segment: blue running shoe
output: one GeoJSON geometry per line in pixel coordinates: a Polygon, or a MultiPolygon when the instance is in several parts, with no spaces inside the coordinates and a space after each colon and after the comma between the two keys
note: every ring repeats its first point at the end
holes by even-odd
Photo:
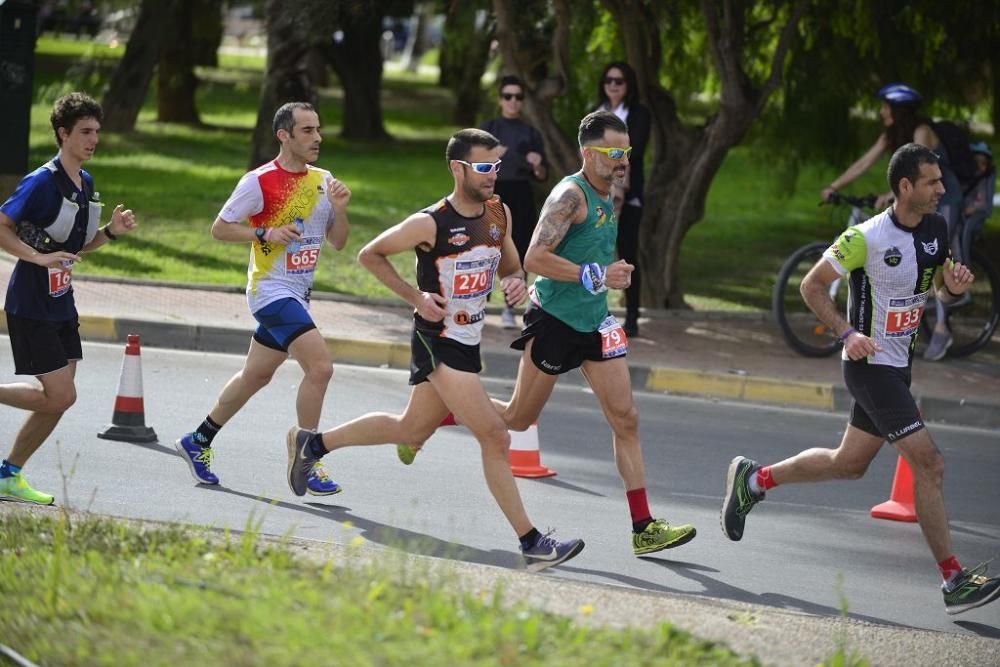
{"type": "Polygon", "coordinates": [[[175,442],[175,447],[187,463],[194,478],[197,483],[212,485],[219,485],[219,478],[211,470],[211,461],[213,454],[211,447],[204,447],[193,441],[193,433],[188,433],[175,442]]]}
{"type": "Polygon", "coordinates": [[[308,476],[306,486],[306,492],[311,495],[321,496],[333,495],[342,492],[342,487],[330,478],[323,467],[322,462],[316,461],[313,465],[312,469],[308,476]]]}
{"type": "Polygon", "coordinates": [[[522,548],[522,552],[526,565],[527,571],[538,572],[567,561],[580,553],[584,547],[584,542],[579,539],[574,539],[563,542],[559,542],[551,536],[551,531],[539,537],[531,548],[526,550],[522,548]]]}

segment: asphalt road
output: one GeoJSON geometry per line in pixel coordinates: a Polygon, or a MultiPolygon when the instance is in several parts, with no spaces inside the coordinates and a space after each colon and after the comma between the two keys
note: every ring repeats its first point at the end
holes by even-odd
{"type": "MultiPolygon", "coordinates": [[[[887,446],[861,481],[779,487],[750,515],[744,541],[732,544],[722,534],[717,521],[727,463],[737,453],[770,463],[809,446],[834,445],[842,434],[844,416],[647,394],[639,397],[649,490],[654,515],[697,525],[699,535],[690,545],[639,560],[631,554],[627,505],[611,456],[610,435],[592,395],[575,386],[557,390],[539,423],[543,462],[560,473],[554,478],[519,482],[528,510],[539,529],[558,527],[559,535],[584,537],[588,547],[577,559],[546,576],[740,601],[835,617],[845,607],[852,617],[873,622],[1000,638],[1000,602],[953,618],[945,615],[934,564],[917,525],[870,519],[867,510],[888,497],[896,456],[887,446]]],[[[298,368],[286,363],[268,386],[217,436],[215,470],[223,482],[220,487],[197,487],[171,442],[200,423],[225,381],[242,365],[237,356],[144,349],[142,359],[147,423],[156,429],[160,443],[146,446],[100,440],[95,436],[110,420],[121,367],[122,345],[87,345],[78,373],[79,399],[25,471],[35,487],[55,493],[59,502],[103,514],[185,522],[238,529],[259,521],[262,532],[346,543],[357,537],[407,551],[508,567],[518,567],[516,540],[484,487],[475,443],[464,428],[441,429],[410,468],[397,463],[393,447],[354,448],[326,457],[329,472],[346,490],[335,497],[297,499],[286,486],[284,435],[293,418],[298,368]]],[[[932,431],[947,460],[946,497],[956,555],[967,567],[1000,554],[1000,485],[993,476],[1000,467],[1000,433],[935,425],[932,431]]],[[[404,372],[338,365],[326,402],[322,424],[332,425],[373,410],[402,410],[408,393],[404,372]]],[[[0,431],[8,442],[23,417],[17,410],[0,410],[0,431]]],[[[8,343],[0,340],[0,382],[14,381],[8,343]]],[[[511,382],[487,381],[488,388],[499,396],[509,395],[511,382]]]]}

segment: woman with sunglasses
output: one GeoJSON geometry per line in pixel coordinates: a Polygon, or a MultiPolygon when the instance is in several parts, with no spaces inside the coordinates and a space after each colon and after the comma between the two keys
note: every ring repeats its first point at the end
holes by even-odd
{"type": "MultiPolygon", "coordinates": [[[[509,74],[501,78],[498,87],[498,99],[501,115],[482,124],[481,128],[499,139],[503,168],[498,174],[495,189],[496,193],[510,210],[512,219],[512,238],[522,263],[536,225],[538,212],[531,185],[531,179],[544,180],[547,174],[544,157],[543,140],[538,130],[520,119],[526,92],[522,79],[509,74]]],[[[505,306],[501,315],[503,328],[516,328],[513,308],[505,306]]]]}
{"type": "Polygon", "coordinates": [[[598,82],[596,110],[610,111],[626,123],[633,150],[629,162],[629,171],[621,207],[618,213],[618,230],[617,245],[619,257],[635,267],[631,279],[631,285],[625,291],[626,318],[623,328],[627,336],[634,337],[638,335],[638,326],[640,291],[640,270],[638,258],[639,226],[642,215],[642,203],[644,176],[643,160],[651,129],[651,115],[649,109],[639,102],[637,79],[634,69],[625,62],[615,61],[605,67],[598,82]]]}

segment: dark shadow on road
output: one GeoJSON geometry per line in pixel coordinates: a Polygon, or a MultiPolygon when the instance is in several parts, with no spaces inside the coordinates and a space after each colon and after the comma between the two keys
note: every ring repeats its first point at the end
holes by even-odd
{"type": "MultiPolygon", "coordinates": [[[[698,592],[669,587],[652,581],[619,573],[568,566],[560,566],[554,570],[603,577],[637,589],[641,591],[648,591],[678,595],[718,598],[731,601],[749,603],[797,611],[821,616],[834,617],[841,615],[840,609],[784,595],[772,593],[757,594],[727,584],[707,575],[698,574],[699,571],[719,572],[701,565],[694,565],[684,562],[645,557],[641,560],[664,567],[685,578],[699,583],[703,590],[698,592]]],[[[858,614],[848,614],[852,618],[894,627],[909,627],[876,617],[858,614]]]]}
{"type": "MultiPolygon", "coordinates": [[[[709,576],[698,574],[697,570],[668,560],[652,559],[644,559],[648,561],[669,569],[676,574],[700,584],[704,589],[700,592],[690,594],[758,604],[822,616],[836,617],[841,615],[841,609],[778,593],[767,593],[757,594],[731,585],[709,576]]],[[[910,627],[903,624],[872,616],[848,612],[850,618],[895,627],[910,627]]]]}
{"type": "Polygon", "coordinates": [[[173,447],[164,445],[158,442],[153,443],[125,443],[136,446],[181,458],[179,452],[173,447]]]}
{"type": "Polygon", "coordinates": [[[960,525],[951,524],[949,527],[952,533],[958,533],[990,539],[990,540],[995,539],[995,535],[988,533],[976,530],[960,525]]]}
{"type": "Polygon", "coordinates": [[[357,528],[361,530],[361,536],[372,542],[413,554],[437,557],[515,569],[524,565],[518,554],[513,551],[492,550],[487,551],[443,540],[427,535],[381,523],[353,514],[349,508],[328,505],[311,501],[308,505],[316,512],[341,522],[349,521],[357,528]]]}
{"type": "Polygon", "coordinates": [[[566,490],[572,491],[602,498],[607,497],[603,494],[581,486],[550,477],[551,478],[541,478],[536,480],[546,485],[555,487],[566,490]]]}
{"type": "Polygon", "coordinates": [[[1000,628],[976,622],[968,621],[955,621],[954,624],[977,635],[990,638],[1000,638],[1000,628]]]}
{"type": "MultiPolygon", "coordinates": [[[[331,519],[330,513],[327,511],[316,509],[307,505],[297,504],[266,497],[262,495],[243,492],[221,485],[199,485],[200,488],[210,491],[225,493],[257,501],[278,508],[301,512],[325,519],[331,519]]],[[[338,506],[327,505],[323,505],[324,508],[335,509],[349,512],[351,508],[338,506]]]]}

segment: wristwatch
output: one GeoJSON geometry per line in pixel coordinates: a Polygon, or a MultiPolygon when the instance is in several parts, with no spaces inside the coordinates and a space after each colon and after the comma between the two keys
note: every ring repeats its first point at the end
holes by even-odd
{"type": "Polygon", "coordinates": [[[257,241],[263,242],[267,229],[267,228],[262,226],[261,227],[257,227],[254,231],[257,241]]]}
{"type": "Polygon", "coordinates": [[[104,226],[101,230],[106,236],[110,241],[117,241],[117,235],[113,234],[110,229],[110,224],[104,226]]]}

